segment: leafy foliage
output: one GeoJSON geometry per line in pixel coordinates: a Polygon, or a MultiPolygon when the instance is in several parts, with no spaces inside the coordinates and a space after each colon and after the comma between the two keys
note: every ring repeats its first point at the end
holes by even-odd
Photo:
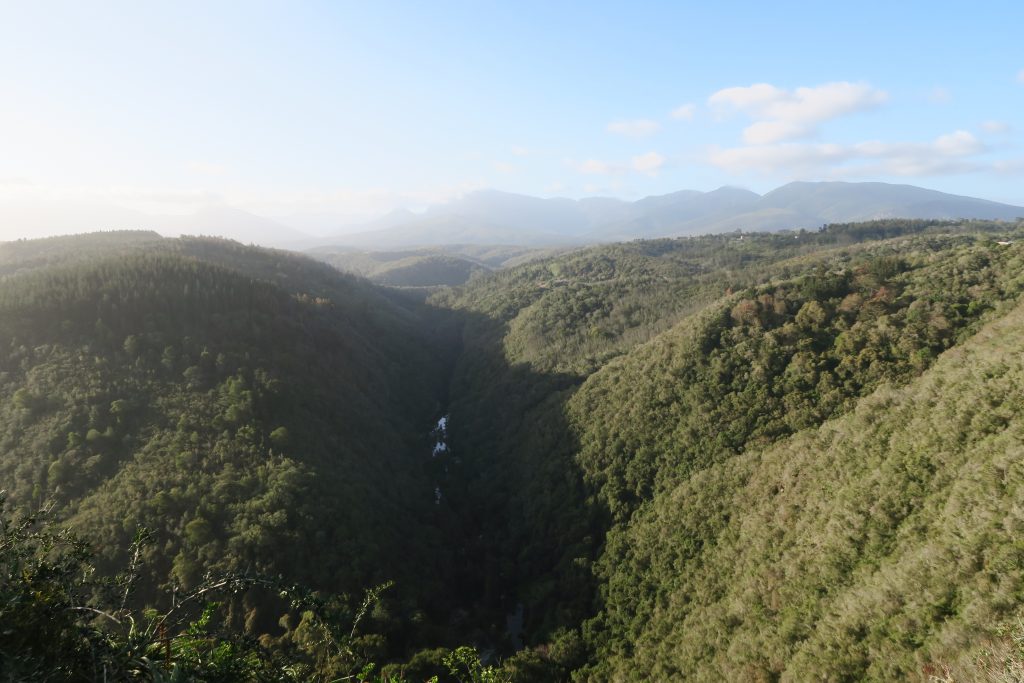
{"type": "MultiPolygon", "coordinates": [[[[321,681],[346,680],[399,682],[404,678],[374,676],[375,666],[365,658],[360,646],[360,625],[388,584],[369,591],[357,607],[333,598],[325,599],[300,587],[284,585],[278,581],[244,576],[209,577],[189,592],[175,591],[157,601],[169,605],[163,609],[132,609],[128,599],[139,579],[141,549],[150,539],[142,533],[133,544],[132,560],[126,573],[113,578],[97,573],[89,546],[65,528],[61,529],[37,515],[15,519],[4,515],[0,520],[0,668],[6,680],[30,681],[63,680],[72,681],[123,680],[227,682],[232,681],[321,681]],[[293,614],[301,614],[301,626],[280,639],[286,646],[265,637],[259,640],[226,627],[225,605],[212,598],[244,594],[257,588],[272,591],[293,614]]],[[[481,667],[472,649],[461,648],[456,661],[476,672],[491,674],[493,670],[481,667]]]]}
{"type": "MultiPolygon", "coordinates": [[[[278,574],[337,594],[393,579],[401,586],[390,600],[399,615],[443,606],[448,560],[432,551],[443,538],[429,470],[424,466],[422,429],[437,409],[442,369],[428,332],[420,332],[415,315],[368,286],[310,261],[213,241],[185,242],[179,248],[166,248],[33,271],[8,279],[0,289],[0,396],[0,478],[9,488],[11,502],[24,510],[55,502],[55,513],[95,543],[100,568],[117,567],[138,528],[150,528],[159,542],[146,549],[146,570],[139,598],[144,601],[170,580],[192,590],[207,572],[278,574]],[[310,289],[288,291],[279,282],[310,289]]],[[[272,605],[253,599],[229,604],[233,622],[254,635],[280,630],[272,605]]],[[[394,644],[400,648],[416,631],[395,619],[394,644]]]]}
{"type": "Polygon", "coordinates": [[[924,675],[931,663],[970,653],[1000,622],[1019,613],[1024,582],[1018,538],[1022,522],[1017,504],[1024,481],[1020,458],[1024,378],[1020,347],[1024,308],[1018,307],[956,350],[943,355],[930,371],[904,388],[883,387],[859,403],[854,412],[765,449],[748,452],[705,469],[647,505],[626,525],[612,532],[601,568],[606,606],[591,632],[603,649],[596,678],[641,677],[696,679],[895,680],[924,675]]]}
{"type": "Polygon", "coordinates": [[[1006,642],[997,627],[1022,615],[1018,465],[1024,370],[1020,365],[1024,263],[1020,224],[883,220],[793,233],[724,235],[601,246],[532,260],[417,299],[415,290],[386,290],[303,257],[208,239],[163,240],[142,232],[0,247],[0,474],[15,510],[45,506],[74,533],[11,524],[6,554],[10,615],[43,635],[31,642],[5,630],[3,654],[33,677],[48,647],[78,672],[101,662],[163,680],[168,660],[198,680],[327,678],[487,681],[614,680],[886,680],[943,676],[958,681],[1013,659],[1012,648],[980,665],[979,648],[1006,642]],[[393,581],[395,587],[362,603],[330,597],[393,581]],[[434,449],[430,425],[449,413],[445,449],[434,449]],[[157,635],[159,619],[192,594],[172,629],[157,635]]]}
{"type": "Polygon", "coordinates": [[[456,286],[489,271],[488,267],[471,259],[435,251],[373,252],[368,253],[342,251],[331,253],[313,252],[319,257],[343,271],[350,272],[363,276],[378,284],[402,287],[456,286]]]}

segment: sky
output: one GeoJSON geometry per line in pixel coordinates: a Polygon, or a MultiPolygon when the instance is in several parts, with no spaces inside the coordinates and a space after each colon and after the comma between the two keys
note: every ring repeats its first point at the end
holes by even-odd
{"type": "Polygon", "coordinates": [[[697,3],[507,2],[63,2],[0,0],[0,202],[58,201],[109,204],[157,214],[184,214],[209,206],[231,206],[273,218],[308,232],[326,231],[401,207],[420,208],[483,187],[543,196],[607,195],[630,199],[684,189],[710,190],[728,184],[763,192],[795,179],[899,182],[1024,205],[1024,53],[1020,46],[1024,2],[697,3]]]}

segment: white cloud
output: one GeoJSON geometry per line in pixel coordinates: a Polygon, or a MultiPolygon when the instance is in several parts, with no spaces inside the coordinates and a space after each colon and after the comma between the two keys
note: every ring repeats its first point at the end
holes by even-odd
{"type": "Polygon", "coordinates": [[[1024,69],[1022,69],[1018,72],[1017,77],[1017,81],[1020,83],[1024,84],[1024,69]]]}
{"type": "Polygon", "coordinates": [[[810,131],[806,124],[780,120],[773,120],[769,121],[759,121],[746,128],[743,133],[743,138],[746,143],[756,145],[769,144],[780,141],[804,137],[808,135],[810,131]]]}
{"type": "Polygon", "coordinates": [[[905,142],[895,143],[872,141],[849,145],[832,144],[788,143],[754,145],[732,148],[712,148],[706,157],[709,163],[724,170],[736,173],[784,174],[791,176],[870,177],[881,175],[914,176],[935,175],[983,170],[986,166],[974,158],[988,150],[984,144],[968,131],[958,130],[924,143],[905,142]]]}
{"type": "Polygon", "coordinates": [[[783,141],[813,136],[821,123],[844,115],[874,107],[886,101],[888,94],[862,83],[836,82],[813,87],[801,87],[791,91],[764,83],[743,87],[726,88],[711,95],[707,102],[720,113],[735,109],[746,114],[755,122],[744,130],[744,140],[751,145],[766,145],[783,141]]]}
{"type": "Polygon", "coordinates": [[[493,167],[498,173],[508,174],[515,173],[518,169],[516,165],[509,163],[500,161],[496,161],[493,163],[493,167]]]}
{"type": "Polygon", "coordinates": [[[528,148],[520,146],[512,146],[510,151],[514,156],[521,157],[525,157],[530,156],[531,152],[528,148]]]}
{"type": "Polygon", "coordinates": [[[944,135],[938,137],[933,144],[934,150],[941,154],[949,156],[967,156],[979,153],[984,150],[984,145],[971,133],[963,130],[959,130],[953,133],[944,135]]]}
{"type": "Polygon", "coordinates": [[[696,110],[696,104],[688,103],[675,108],[671,113],[672,119],[689,121],[693,120],[696,110]]]}
{"type": "Polygon", "coordinates": [[[747,109],[764,106],[784,99],[787,95],[786,91],[766,83],[761,83],[746,87],[733,87],[720,90],[710,96],[709,103],[713,106],[719,106],[728,105],[738,109],[747,109]]]}
{"type": "Polygon", "coordinates": [[[641,155],[633,157],[631,161],[632,170],[652,176],[656,176],[658,172],[664,165],[666,160],[664,156],[656,152],[652,151],[641,155]]]}
{"type": "Polygon", "coordinates": [[[656,121],[645,119],[617,121],[608,124],[606,130],[609,132],[622,135],[629,137],[645,137],[653,134],[660,130],[660,124],[656,121]]]}
{"type": "Polygon", "coordinates": [[[995,134],[1004,134],[1011,131],[1011,126],[1007,122],[1001,121],[990,120],[982,123],[981,127],[984,132],[995,134]]]}

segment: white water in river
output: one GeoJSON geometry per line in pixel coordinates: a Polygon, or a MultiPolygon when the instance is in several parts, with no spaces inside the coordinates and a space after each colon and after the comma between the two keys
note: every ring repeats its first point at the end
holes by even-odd
{"type": "MultiPolygon", "coordinates": [[[[449,452],[447,441],[448,437],[447,431],[448,421],[448,415],[443,415],[437,422],[431,434],[435,442],[431,454],[431,458],[436,458],[449,452]]],[[[434,503],[439,506],[442,498],[442,492],[439,485],[435,485],[434,492],[434,503]]],[[[444,469],[447,470],[447,464],[444,469]]]]}

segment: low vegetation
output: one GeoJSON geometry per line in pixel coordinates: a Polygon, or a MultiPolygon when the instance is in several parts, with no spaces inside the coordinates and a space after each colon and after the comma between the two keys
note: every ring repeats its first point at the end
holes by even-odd
{"type": "Polygon", "coordinates": [[[1024,225],[994,222],[884,221],[797,232],[640,241],[549,255],[433,291],[384,289],[301,256],[207,239],[164,240],[143,232],[0,245],[0,478],[6,491],[2,623],[22,624],[0,636],[0,659],[21,678],[45,678],[49,660],[71,679],[95,680],[100,669],[150,680],[502,680],[1011,680],[1021,661],[1015,626],[1024,615],[1024,556],[1019,552],[1024,358],[1024,225]],[[446,448],[435,449],[431,427],[446,414],[446,448]],[[49,527],[32,518],[44,508],[49,527]]]}

